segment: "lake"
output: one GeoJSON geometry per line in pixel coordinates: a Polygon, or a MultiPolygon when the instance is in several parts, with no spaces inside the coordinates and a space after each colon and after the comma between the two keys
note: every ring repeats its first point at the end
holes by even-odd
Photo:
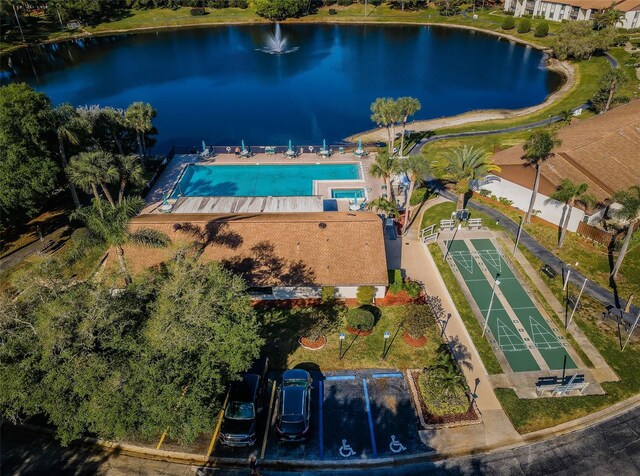
{"type": "Polygon", "coordinates": [[[488,34],[469,30],[429,26],[285,24],[282,29],[290,47],[298,50],[284,55],[270,55],[261,51],[273,25],[221,26],[89,38],[17,51],[2,58],[2,81],[24,81],[49,95],[54,103],[69,102],[75,105],[97,104],[124,107],[137,100],[151,103],[159,112],[154,122],[159,132],[156,152],[165,152],[171,145],[200,147],[201,141],[217,145],[238,144],[242,138],[248,145],[278,145],[293,140],[295,144],[319,144],[324,139],[333,144],[349,135],[376,127],[370,120],[370,104],[378,97],[415,96],[422,102],[422,109],[414,119],[437,118],[479,109],[517,109],[538,104],[561,85],[563,77],[544,68],[544,53],[488,34]]]}

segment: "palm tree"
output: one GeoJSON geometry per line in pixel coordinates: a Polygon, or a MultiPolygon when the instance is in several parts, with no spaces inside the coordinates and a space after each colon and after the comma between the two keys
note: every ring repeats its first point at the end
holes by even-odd
{"type": "Polygon", "coordinates": [[[116,165],[119,175],[118,204],[121,204],[124,197],[125,190],[128,185],[139,186],[143,186],[146,182],[143,170],[135,156],[129,155],[116,155],[116,165]]]}
{"type": "Polygon", "coordinates": [[[367,208],[371,210],[376,210],[381,213],[392,218],[398,218],[399,214],[398,208],[394,202],[383,198],[378,198],[373,200],[368,204],[367,208]]]}
{"type": "Polygon", "coordinates": [[[118,134],[126,124],[124,110],[111,107],[103,107],[100,112],[100,118],[111,135],[117,148],[119,154],[124,155],[124,152],[120,138],[118,134]]]}
{"type": "Polygon", "coordinates": [[[19,6],[23,7],[23,0],[7,0],[10,4],[13,10],[14,16],[21,35],[22,41],[23,43],[27,43],[26,42],[21,24],[17,10],[18,5],[19,6]]]}
{"type": "Polygon", "coordinates": [[[636,185],[631,187],[626,191],[617,192],[613,197],[615,202],[620,204],[622,207],[614,212],[614,216],[621,219],[628,220],[627,230],[625,240],[620,251],[612,272],[611,276],[615,279],[620,268],[627,253],[636,224],[640,221],[640,185],[636,185]]]}
{"type": "Polygon", "coordinates": [[[602,112],[608,111],[611,105],[614,96],[619,87],[624,86],[628,81],[628,77],[624,70],[617,68],[613,69],[610,69],[606,72],[601,81],[605,91],[608,91],[607,101],[602,112]]]}
{"type": "Polygon", "coordinates": [[[598,30],[608,28],[614,28],[624,21],[625,13],[614,8],[615,2],[613,2],[609,8],[599,13],[594,16],[594,27],[598,30]]]}
{"type": "Polygon", "coordinates": [[[152,128],[152,119],[156,116],[156,112],[150,104],[141,102],[134,102],[125,110],[125,118],[128,125],[136,131],[138,145],[141,162],[144,168],[144,160],[147,154],[145,142],[145,136],[152,128]]]}
{"type": "Polygon", "coordinates": [[[383,126],[387,129],[388,141],[388,152],[389,156],[393,156],[393,144],[395,137],[395,127],[398,117],[398,112],[397,103],[391,98],[377,98],[371,105],[371,118],[378,126],[383,126]]]}
{"type": "Polygon", "coordinates": [[[455,393],[459,389],[465,389],[466,385],[466,379],[462,373],[456,367],[454,361],[445,344],[440,347],[432,364],[428,368],[435,383],[438,386],[444,391],[445,395],[450,395],[455,393]]]}
{"type": "Polygon", "coordinates": [[[397,173],[400,169],[398,161],[391,158],[387,152],[380,152],[376,157],[369,167],[369,173],[374,177],[383,179],[390,198],[393,198],[390,182],[391,176],[397,173]]]}
{"type": "Polygon", "coordinates": [[[120,179],[120,174],[116,165],[116,161],[113,155],[103,151],[94,151],[92,152],[83,152],[72,158],[67,170],[67,172],[72,182],[87,192],[93,192],[95,199],[100,200],[97,186],[99,185],[112,207],[116,205],[108,188],[108,184],[114,183],[120,179]]]}
{"type": "MultiPolygon", "coordinates": [[[[87,129],[89,125],[83,118],[70,104],[64,103],[54,109],[54,125],[56,133],[61,161],[66,174],[68,165],[65,148],[65,141],[76,146],[79,142],[79,131],[87,129]]],[[[75,187],[73,182],[69,181],[70,191],[76,208],[80,208],[80,204],[75,187]]]]}
{"type": "Polygon", "coordinates": [[[567,212],[563,222],[558,244],[558,247],[562,247],[563,243],[570,220],[572,209],[577,203],[587,208],[593,206],[596,201],[595,197],[587,192],[588,184],[584,183],[577,184],[569,179],[563,179],[555,192],[549,197],[555,200],[565,203],[567,206],[567,212]]]}
{"type": "Polygon", "coordinates": [[[415,98],[411,97],[401,97],[396,101],[399,114],[402,119],[402,130],[400,150],[400,156],[404,155],[404,143],[406,130],[406,126],[408,119],[421,109],[421,104],[419,100],[415,98]]]}
{"type": "Polygon", "coordinates": [[[115,248],[120,268],[127,286],[131,284],[132,280],[126,264],[125,254],[123,246],[129,242],[150,247],[166,247],[170,242],[169,237],[163,233],[152,229],[141,229],[134,232],[129,232],[129,223],[131,218],[139,213],[145,202],[137,196],[132,198],[124,198],[121,203],[111,207],[101,205],[98,200],[93,200],[91,206],[81,208],[72,213],[72,218],[80,220],[85,224],[88,234],[88,239],[103,242],[115,248]]]}
{"type": "Polygon", "coordinates": [[[408,230],[410,211],[410,201],[416,182],[424,180],[431,172],[431,167],[427,160],[418,155],[412,155],[405,159],[402,159],[401,165],[401,169],[407,176],[410,182],[408,194],[408,197],[405,208],[405,216],[404,220],[405,234],[408,230]]]}
{"type": "Polygon", "coordinates": [[[471,190],[471,186],[474,181],[485,179],[490,174],[502,170],[497,165],[493,164],[486,151],[480,149],[476,149],[472,146],[464,146],[448,152],[445,156],[447,162],[442,177],[445,180],[455,183],[455,189],[458,195],[457,206],[457,210],[462,210],[464,207],[465,195],[471,190]]]}
{"type": "Polygon", "coordinates": [[[535,176],[530,204],[525,217],[524,223],[529,223],[534,207],[540,180],[540,167],[543,162],[554,156],[553,148],[561,145],[561,141],[558,139],[547,130],[541,130],[531,134],[523,146],[525,153],[522,158],[525,162],[525,166],[531,166],[535,167],[535,176]]]}

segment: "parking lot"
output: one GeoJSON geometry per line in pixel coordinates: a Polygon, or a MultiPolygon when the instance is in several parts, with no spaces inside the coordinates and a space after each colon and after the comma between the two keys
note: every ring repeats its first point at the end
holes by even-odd
{"type": "Polygon", "coordinates": [[[269,460],[305,459],[318,460],[347,460],[381,458],[427,450],[421,442],[418,434],[417,419],[407,384],[401,371],[388,370],[365,370],[337,372],[310,371],[313,379],[311,413],[311,426],[309,438],[302,443],[288,443],[279,441],[275,428],[280,397],[277,386],[281,373],[270,373],[263,395],[263,407],[260,413],[257,443],[253,448],[227,448],[217,443],[213,455],[224,457],[247,458],[252,454],[259,458],[269,460]]]}

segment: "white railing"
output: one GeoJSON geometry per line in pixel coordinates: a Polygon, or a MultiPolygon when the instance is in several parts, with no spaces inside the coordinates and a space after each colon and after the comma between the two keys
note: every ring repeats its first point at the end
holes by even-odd
{"type": "Polygon", "coordinates": [[[435,225],[430,225],[420,230],[420,239],[422,243],[427,244],[436,241],[439,233],[434,231],[435,229],[435,225]]]}

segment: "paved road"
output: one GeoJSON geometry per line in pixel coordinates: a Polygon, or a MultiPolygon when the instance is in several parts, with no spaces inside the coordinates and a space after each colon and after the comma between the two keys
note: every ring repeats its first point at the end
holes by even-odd
{"type": "MultiPolygon", "coordinates": [[[[367,476],[374,476],[391,474],[401,476],[430,474],[441,475],[557,475],[630,476],[640,474],[640,405],[624,414],[589,428],[550,440],[499,452],[384,469],[346,470],[339,473],[343,475],[361,475],[366,471],[367,476]]],[[[146,475],[248,475],[249,471],[245,469],[238,470],[210,468],[199,468],[176,464],[143,460],[121,455],[108,455],[92,449],[80,449],[76,447],[62,448],[46,437],[19,432],[5,425],[2,429],[0,461],[2,465],[2,474],[38,475],[87,475],[99,474],[112,476],[129,474],[146,475]]],[[[293,474],[267,470],[260,473],[267,476],[293,474]]],[[[310,475],[318,473],[307,471],[296,473],[310,475]]]]}

